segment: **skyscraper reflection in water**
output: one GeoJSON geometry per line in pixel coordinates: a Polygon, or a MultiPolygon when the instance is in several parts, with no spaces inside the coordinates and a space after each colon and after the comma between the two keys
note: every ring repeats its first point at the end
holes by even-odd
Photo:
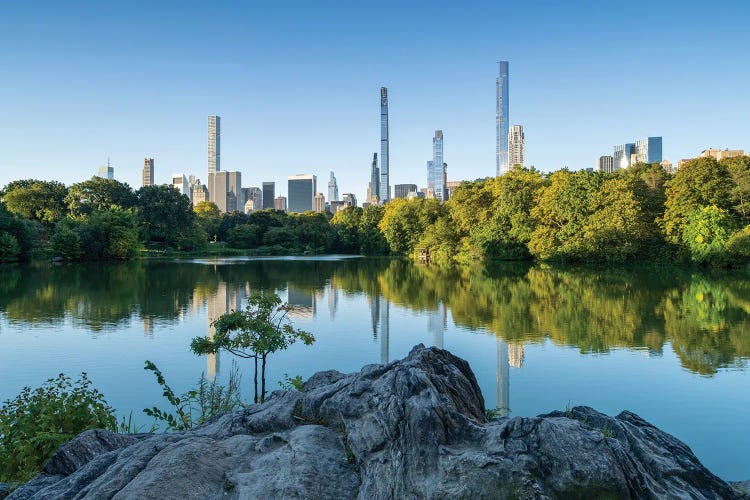
{"type": "MultiPolygon", "coordinates": [[[[226,282],[218,282],[217,292],[208,297],[207,302],[207,336],[210,340],[214,338],[216,330],[212,323],[221,316],[233,310],[239,310],[241,306],[241,294],[239,288],[228,285],[226,282]]],[[[219,353],[207,355],[207,366],[206,375],[209,380],[214,380],[220,369],[220,362],[219,353]]]]}

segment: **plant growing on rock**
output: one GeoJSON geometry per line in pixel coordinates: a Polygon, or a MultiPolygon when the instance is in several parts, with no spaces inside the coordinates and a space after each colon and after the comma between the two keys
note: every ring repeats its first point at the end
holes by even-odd
{"type": "Polygon", "coordinates": [[[212,323],[216,331],[213,337],[195,337],[191,343],[191,351],[198,355],[215,353],[224,350],[236,356],[254,361],[254,403],[263,402],[266,394],[266,368],[268,355],[278,351],[287,349],[291,344],[300,341],[307,345],[313,344],[315,338],[311,333],[293,327],[288,314],[294,307],[282,302],[277,294],[254,294],[249,299],[245,310],[232,311],[220,317],[212,323]],[[260,365],[261,388],[258,392],[259,363],[260,365]]]}
{"type": "Polygon", "coordinates": [[[57,378],[47,380],[40,388],[32,389],[26,386],[15,399],[5,401],[0,409],[0,481],[7,482],[27,480],[39,471],[55,450],[85,430],[92,429],[105,429],[117,432],[117,422],[113,410],[98,390],[92,388],[86,373],[82,373],[79,379],[75,381],[61,373],[57,378]]]}

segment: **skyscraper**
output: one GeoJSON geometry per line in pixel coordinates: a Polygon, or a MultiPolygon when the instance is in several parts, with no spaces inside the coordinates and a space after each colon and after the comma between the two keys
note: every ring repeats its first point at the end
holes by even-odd
{"type": "Polygon", "coordinates": [[[406,198],[410,192],[417,192],[418,188],[416,184],[396,184],[394,187],[394,198],[406,198]]]}
{"type": "Polygon", "coordinates": [[[274,199],[274,209],[286,212],[287,210],[287,198],[283,196],[279,196],[274,199]]]}
{"type": "Polygon", "coordinates": [[[328,198],[329,202],[335,201],[339,201],[338,185],[333,171],[330,171],[330,179],[328,185],[328,198]]]}
{"type": "Polygon", "coordinates": [[[378,166],[377,153],[376,151],[373,155],[373,158],[371,166],[371,178],[368,195],[366,201],[369,203],[373,203],[377,204],[379,197],[380,187],[380,174],[378,166]]]}
{"type": "Polygon", "coordinates": [[[352,193],[344,193],[343,196],[342,201],[346,204],[348,204],[348,206],[357,207],[357,201],[356,196],[352,193]]]}
{"type": "Polygon", "coordinates": [[[381,149],[380,172],[380,183],[378,192],[379,194],[379,201],[383,204],[387,203],[390,199],[389,168],[389,127],[388,104],[388,96],[386,87],[381,87],[380,93],[381,97],[381,149]]]}
{"type": "Polygon", "coordinates": [[[299,174],[288,177],[288,212],[293,213],[300,213],[313,210],[313,199],[317,190],[317,180],[315,175],[299,174]]]}
{"type": "Polygon", "coordinates": [[[517,164],[523,166],[524,164],[525,141],[523,129],[522,125],[513,125],[510,129],[508,137],[508,163],[510,168],[517,164]]]}
{"type": "Polygon", "coordinates": [[[241,172],[218,171],[209,173],[208,182],[209,200],[216,204],[221,212],[229,212],[244,209],[244,202],[241,190],[241,172]],[[243,206],[237,206],[239,201],[243,206]]]}
{"type": "Polygon", "coordinates": [[[220,117],[216,115],[210,115],[208,118],[208,173],[217,172],[221,170],[220,165],[220,117]]]}
{"type": "Polygon", "coordinates": [[[615,146],[613,155],[614,169],[628,168],[636,163],[660,163],[662,160],[662,137],[646,137],[648,138],[638,140],[634,143],[628,143],[615,146]]]}
{"type": "Polygon", "coordinates": [[[142,173],[142,186],[149,186],[154,184],[154,158],[144,158],[144,165],[142,173]]]}
{"type": "Polygon", "coordinates": [[[114,167],[110,166],[109,160],[107,166],[98,167],[97,176],[102,178],[111,180],[114,179],[114,167]]]}
{"type": "Polygon", "coordinates": [[[172,186],[176,189],[182,194],[188,197],[192,202],[191,196],[191,192],[189,187],[188,180],[186,175],[177,173],[172,175],[172,186]]]}
{"type": "Polygon", "coordinates": [[[262,191],[263,209],[274,209],[275,187],[275,182],[262,182],[262,191]]]}
{"type": "Polygon", "coordinates": [[[316,212],[321,213],[325,211],[325,196],[321,193],[316,193],[313,200],[313,210],[316,212]]]}
{"type": "Polygon", "coordinates": [[[445,190],[445,171],[446,165],[443,160],[443,134],[441,130],[436,130],[433,139],[433,160],[427,162],[428,174],[428,191],[431,191],[435,199],[437,199],[442,202],[446,201],[445,190]]]}
{"type": "Polygon", "coordinates": [[[509,110],[509,86],[508,65],[508,61],[499,61],[499,75],[496,80],[496,91],[497,95],[496,106],[496,154],[497,158],[496,175],[501,175],[507,172],[509,168],[508,159],[509,110]]]}
{"type": "Polygon", "coordinates": [[[613,156],[600,156],[597,165],[597,171],[604,173],[612,173],[614,170],[614,161],[613,156]]]}

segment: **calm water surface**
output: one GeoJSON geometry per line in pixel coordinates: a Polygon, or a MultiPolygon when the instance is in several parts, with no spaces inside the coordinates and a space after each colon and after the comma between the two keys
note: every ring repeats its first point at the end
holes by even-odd
{"type": "MultiPolygon", "coordinates": [[[[513,415],[533,415],[576,405],[589,405],[611,415],[628,408],[686,442],[711,470],[727,480],[750,479],[750,379],[747,368],[750,355],[750,274],[735,271],[706,273],[670,268],[562,268],[514,264],[495,268],[445,272],[393,260],[318,258],[262,260],[228,259],[46,267],[0,267],[0,401],[15,396],[24,385],[36,386],[61,372],[73,375],[85,370],[121,416],[132,412],[142,424],[151,423],[140,410],[155,405],[166,408],[152,374],[143,370],[144,360],[154,360],[176,392],[192,387],[202,372],[224,381],[232,364],[231,356],[196,357],[188,351],[191,338],[208,333],[212,318],[243,305],[249,293],[273,290],[298,307],[294,324],[315,334],[317,341],[312,347],[297,345],[269,358],[269,383],[273,388],[285,374],[308,376],[320,370],[358,371],[364,364],[383,363],[401,358],[417,343],[443,347],[470,361],[484,394],[487,406],[513,415]]],[[[253,377],[249,361],[241,364],[246,391],[253,377]]]]}

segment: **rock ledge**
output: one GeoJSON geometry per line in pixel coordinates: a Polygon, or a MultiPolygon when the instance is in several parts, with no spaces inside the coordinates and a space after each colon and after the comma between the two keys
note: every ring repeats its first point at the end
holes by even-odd
{"type": "Polygon", "coordinates": [[[613,418],[585,406],[531,418],[521,417],[487,420],[480,388],[467,362],[444,350],[419,345],[403,360],[384,365],[368,365],[355,375],[329,371],[317,373],[305,383],[303,392],[275,391],[266,403],[216,418],[197,429],[183,433],[148,435],[117,435],[102,431],[86,431],[56,452],[38,477],[11,493],[9,499],[54,498],[374,498],[711,498],[750,498],[706,470],[685,444],[628,411],[613,418]]]}

